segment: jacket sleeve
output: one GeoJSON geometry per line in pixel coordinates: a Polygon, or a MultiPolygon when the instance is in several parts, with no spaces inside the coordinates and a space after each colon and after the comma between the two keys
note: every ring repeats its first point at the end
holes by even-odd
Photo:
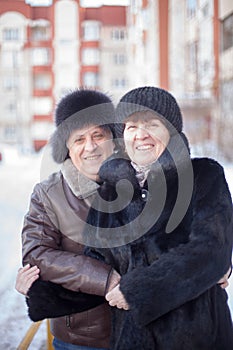
{"type": "Polygon", "coordinates": [[[104,296],[107,283],[112,268],[108,265],[84,255],[62,250],[61,243],[62,235],[51,220],[52,214],[48,215],[48,205],[45,206],[46,196],[40,184],[37,184],[32,195],[29,210],[25,217],[22,233],[22,246],[23,264],[29,263],[31,266],[36,265],[40,268],[40,271],[42,280],[50,281],[59,284],[68,289],[75,291],[79,291],[90,294],[94,294],[104,296]]]}
{"type": "Polygon", "coordinates": [[[88,294],[80,292],[75,292],[65,288],[58,284],[53,283],[49,281],[43,281],[39,279],[33,283],[29,290],[27,294],[26,301],[28,308],[28,314],[32,321],[36,322],[48,318],[55,318],[81,312],[86,311],[92,308],[96,307],[105,302],[105,298],[102,296],[88,294]]]}
{"type": "Polygon", "coordinates": [[[191,227],[190,239],[188,243],[180,245],[163,254],[154,263],[147,267],[138,268],[121,277],[120,288],[130,306],[130,309],[136,322],[142,325],[146,325],[172,310],[197,297],[217,283],[220,278],[225,274],[231,264],[232,244],[233,237],[232,204],[230,193],[225,179],[222,167],[216,163],[212,163],[204,175],[195,180],[195,186],[198,188],[194,195],[193,220],[191,227]],[[213,179],[213,171],[215,175],[213,179]]]}

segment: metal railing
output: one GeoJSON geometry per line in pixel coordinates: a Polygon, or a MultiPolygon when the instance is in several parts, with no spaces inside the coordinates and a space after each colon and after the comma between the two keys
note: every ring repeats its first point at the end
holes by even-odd
{"type": "MultiPolygon", "coordinates": [[[[32,324],[31,325],[27,331],[24,337],[18,346],[16,350],[27,350],[29,347],[41,324],[44,321],[39,321],[32,324]]],[[[48,319],[46,320],[47,326],[47,345],[46,349],[49,350],[54,350],[52,343],[53,339],[53,337],[50,330],[50,324],[48,319]]]]}

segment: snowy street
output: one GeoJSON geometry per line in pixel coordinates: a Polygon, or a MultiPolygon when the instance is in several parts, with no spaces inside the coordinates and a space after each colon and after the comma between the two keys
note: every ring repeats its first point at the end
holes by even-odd
{"type": "MultiPolygon", "coordinates": [[[[14,288],[16,274],[18,269],[21,265],[21,236],[20,236],[24,214],[26,213],[31,192],[35,183],[40,181],[41,165],[42,154],[21,154],[14,148],[2,146],[3,160],[0,164],[0,180],[1,184],[0,201],[0,210],[1,214],[0,218],[1,236],[0,255],[1,263],[0,286],[0,307],[1,311],[0,322],[0,349],[15,350],[25,334],[31,323],[28,317],[24,297],[16,292],[14,288]]],[[[44,322],[29,349],[34,350],[45,349],[46,330],[44,322]]],[[[233,194],[233,164],[224,166],[227,180],[232,194],[233,194]]],[[[229,297],[229,304],[233,313],[233,276],[230,280],[230,285],[227,289],[229,297]]]]}
{"type": "MultiPolygon", "coordinates": [[[[21,265],[21,239],[20,234],[24,215],[27,209],[29,198],[34,184],[39,180],[40,168],[40,155],[30,156],[22,156],[14,149],[8,148],[3,150],[3,160],[0,164],[0,179],[1,183],[0,204],[1,243],[0,250],[1,267],[0,282],[0,307],[1,311],[0,324],[0,349],[4,349],[15,350],[25,334],[31,323],[30,319],[27,316],[27,311],[24,297],[16,292],[14,288],[15,278],[18,269],[21,265]]],[[[30,348],[36,350],[42,349],[43,342],[42,339],[46,337],[46,331],[43,324],[30,348]]]]}

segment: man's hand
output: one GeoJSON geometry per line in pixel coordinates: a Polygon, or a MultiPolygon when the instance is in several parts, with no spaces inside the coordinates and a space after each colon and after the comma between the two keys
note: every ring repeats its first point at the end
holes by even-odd
{"type": "Polygon", "coordinates": [[[231,267],[230,267],[226,274],[218,281],[218,284],[220,284],[221,288],[225,289],[226,288],[227,288],[229,284],[228,279],[230,277],[231,271],[231,267]]]}
{"type": "Polygon", "coordinates": [[[29,263],[22,268],[19,269],[18,272],[16,279],[15,288],[18,292],[26,296],[29,289],[35,280],[36,281],[39,277],[40,269],[36,266],[30,267],[29,263]]]}
{"type": "Polygon", "coordinates": [[[105,297],[107,301],[108,301],[110,306],[115,306],[120,309],[129,310],[129,306],[124,297],[124,296],[120,290],[119,285],[119,284],[109,292],[107,293],[105,297]]]}

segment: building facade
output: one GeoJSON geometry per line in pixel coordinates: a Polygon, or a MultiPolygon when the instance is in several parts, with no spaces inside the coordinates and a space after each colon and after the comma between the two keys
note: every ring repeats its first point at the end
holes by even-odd
{"type": "Polygon", "coordinates": [[[228,0],[131,0],[128,10],[129,44],[128,48],[130,64],[130,86],[149,85],[154,85],[162,87],[172,92],[178,100],[182,109],[184,117],[184,127],[192,145],[200,145],[204,148],[214,143],[224,152],[225,156],[233,159],[231,152],[232,144],[231,130],[233,121],[232,112],[232,89],[233,51],[232,42],[233,38],[232,13],[233,2],[228,0]]]}
{"type": "Polygon", "coordinates": [[[38,6],[38,1],[8,0],[10,1],[0,0],[0,79],[2,83],[0,87],[0,107],[2,111],[0,119],[0,142],[16,143],[24,149],[31,149],[38,150],[45,145],[53,130],[53,114],[56,103],[64,94],[73,89],[82,86],[101,89],[117,100],[127,88],[127,60],[126,51],[127,43],[126,8],[122,6],[102,6],[95,8],[83,8],[78,0],[62,0],[44,1],[45,6],[38,6]]]}
{"type": "Polygon", "coordinates": [[[231,0],[130,0],[128,6],[112,6],[100,5],[96,7],[82,7],[82,0],[43,0],[45,6],[38,6],[37,0],[0,0],[0,96],[0,105],[2,112],[0,119],[0,141],[15,142],[25,147],[32,145],[35,150],[40,149],[47,141],[53,129],[53,112],[57,102],[65,93],[79,86],[98,88],[110,95],[116,103],[125,92],[132,88],[145,85],[159,86],[172,92],[180,103],[184,116],[184,129],[193,145],[216,143],[229,159],[233,158],[231,150],[233,143],[231,135],[233,102],[232,95],[233,81],[233,5],[231,0]]]}
{"type": "Polygon", "coordinates": [[[226,156],[232,161],[233,159],[232,151],[233,147],[233,139],[232,135],[233,125],[233,4],[231,0],[221,0],[219,4],[219,14],[221,30],[220,34],[221,36],[221,40],[219,64],[220,64],[219,71],[219,86],[220,94],[219,99],[220,105],[219,112],[216,119],[216,126],[217,132],[216,132],[218,143],[226,156]]]}

